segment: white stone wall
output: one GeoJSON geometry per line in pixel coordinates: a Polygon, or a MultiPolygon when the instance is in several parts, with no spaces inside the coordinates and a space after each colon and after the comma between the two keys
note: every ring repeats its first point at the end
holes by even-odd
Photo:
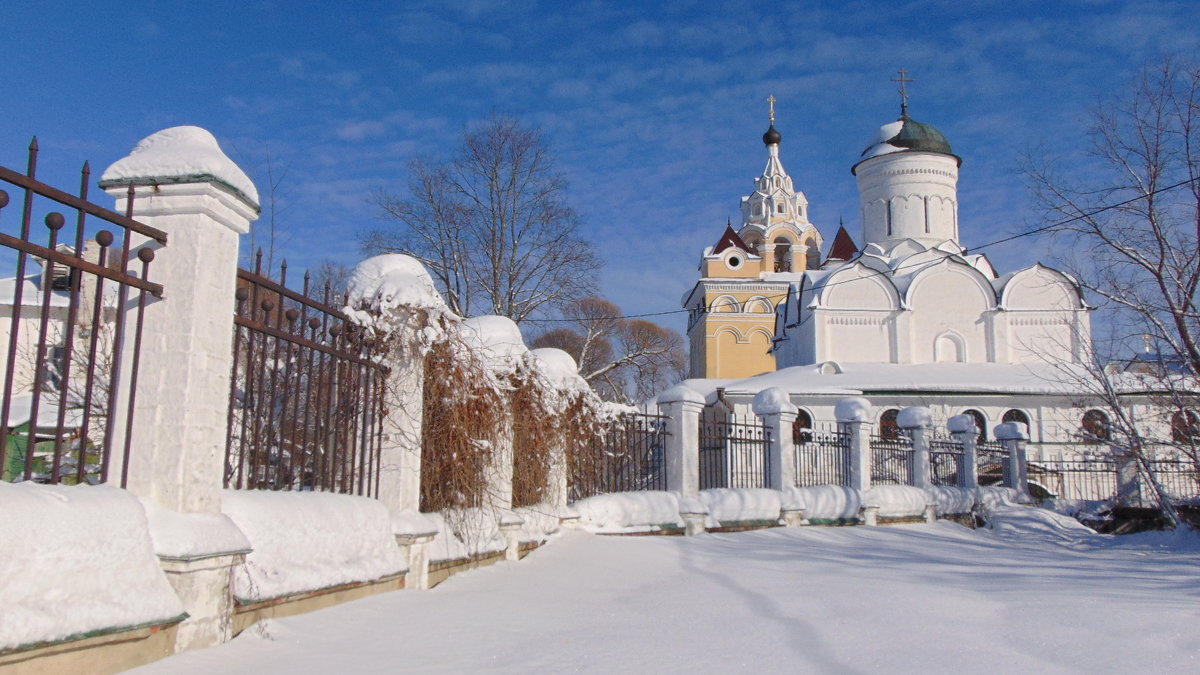
{"type": "Polygon", "coordinates": [[[859,188],[864,242],[869,243],[893,239],[910,238],[933,243],[958,238],[956,188],[958,177],[957,159],[946,155],[917,152],[899,152],[879,156],[859,164],[855,171],[859,188]]]}

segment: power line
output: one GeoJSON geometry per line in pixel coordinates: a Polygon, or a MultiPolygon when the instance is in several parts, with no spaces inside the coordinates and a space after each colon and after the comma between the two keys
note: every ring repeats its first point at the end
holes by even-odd
{"type": "MultiPolygon", "coordinates": [[[[965,250],[967,252],[983,249],[1041,233],[1118,208],[1200,181],[1199,176],[1116,203],[1108,205],[1030,230],[982,244],[965,250]]],[[[525,322],[572,323],[641,318],[687,313],[690,309],[678,309],[634,314],[600,317],[583,317],[574,319],[560,318],[526,318],[525,322]]],[[[877,271],[874,275],[841,281],[826,283],[823,288],[859,281],[876,276],[886,276],[907,268],[927,265],[930,262],[924,261],[901,266],[885,271],[877,271]]],[[[761,297],[770,300],[779,300],[788,297],[789,293],[761,297]]]]}

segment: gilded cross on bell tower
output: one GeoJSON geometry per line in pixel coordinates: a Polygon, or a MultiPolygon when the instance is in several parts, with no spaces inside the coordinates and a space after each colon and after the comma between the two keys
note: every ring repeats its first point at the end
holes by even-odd
{"type": "Polygon", "coordinates": [[[898,69],[899,78],[891,78],[891,81],[899,83],[899,92],[902,98],[901,117],[907,117],[907,105],[908,95],[906,87],[907,83],[915,82],[915,79],[907,77],[908,71],[903,68],[898,69]]]}
{"type": "Polygon", "coordinates": [[[773,95],[769,95],[767,99],[769,103],[769,113],[770,123],[772,126],[775,120],[775,115],[774,106],[776,99],[773,95]]]}

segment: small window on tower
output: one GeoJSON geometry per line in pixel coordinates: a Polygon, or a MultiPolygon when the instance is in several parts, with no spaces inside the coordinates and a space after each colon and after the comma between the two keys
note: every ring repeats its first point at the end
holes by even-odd
{"type": "Polygon", "coordinates": [[[781,203],[780,202],[777,206],[777,212],[780,213],[784,213],[785,211],[785,204],[781,203]]]}
{"type": "Polygon", "coordinates": [[[728,266],[732,269],[736,269],[741,266],[742,262],[741,258],[735,255],[729,257],[727,262],[728,266]]]}

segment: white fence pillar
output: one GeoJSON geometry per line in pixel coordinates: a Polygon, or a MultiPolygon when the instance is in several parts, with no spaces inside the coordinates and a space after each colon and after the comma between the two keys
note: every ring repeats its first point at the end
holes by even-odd
{"type": "Polygon", "coordinates": [[[969,415],[957,415],[947,420],[947,429],[962,448],[962,470],[959,476],[960,480],[959,487],[972,489],[978,486],[978,462],[977,445],[978,431],[974,418],[969,415]]]}
{"type": "Polygon", "coordinates": [[[678,492],[685,498],[696,498],[699,491],[699,417],[706,400],[697,392],[681,384],[659,395],[657,401],[663,414],[668,418],[667,426],[668,436],[665,450],[667,489],[678,492]]]}
{"type": "Polygon", "coordinates": [[[754,413],[761,417],[770,434],[770,468],[767,487],[778,490],[795,486],[797,473],[795,447],[793,442],[792,427],[798,413],[796,406],[792,404],[786,391],[777,387],[771,387],[763,390],[756,395],[753,404],[754,413]]]}
{"type": "Polygon", "coordinates": [[[835,415],[841,432],[848,434],[850,450],[850,469],[849,486],[862,494],[871,488],[871,477],[872,457],[870,445],[871,409],[870,403],[864,398],[855,397],[839,400],[835,408],[835,415]]]}
{"type": "MultiPolygon", "coordinates": [[[[117,199],[115,211],[127,212],[130,185],[134,185],[132,217],[169,235],[166,247],[134,233],[130,244],[155,252],[149,279],[164,286],[164,298],[146,305],[128,466],[123,465],[121,443],[130,422],[123,414],[109,423],[115,440],[110,477],[128,471],[127,489],[176,512],[219,512],[221,507],[232,358],[232,336],[240,234],[246,233],[259,212],[257,192],[249,178],[223,154],[211,133],[195,127],[178,127],[155,133],[104,172],[100,186],[117,199]]],[[[231,637],[232,596],[230,592],[231,570],[246,551],[195,550],[202,563],[183,563],[163,557],[162,566],[190,616],[178,629],[176,650],[210,646],[231,637]]],[[[134,341],[131,335],[124,344],[124,360],[133,357],[134,341]]],[[[128,391],[131,383],[126,379],[119,384],[128,391]]]]}
{"type": "Polygon", "coordinates": [[[423,389],[425,366],[423,355],[409,343],[401,353],[393,348],[390,358],[390,372],[385,384],[385,397],[387,412],[382,423],[383,439],[381,451],[378,499],[393,512],[410,510],[417,511],[420,505],[423,402],[423,389]]]}
{"type": "Polygon", "coordinates": [[[911,439],[913,452],[909,485],[925,489],[931,486],[930,452],[929,431],[932,425],[932,413],[929,408],[922,406],[914,406],[902,409],[897,417],[897,425],[906,432],[911,439]]]}
{"type": "Polygon", "coordinates": [[[1026,435],[1022,424],[1012,422],[998,424],[994,429],[994,436],[1000,441],[1007,451],[1007,456],[1004,474],[1005,478],[1004,487],[1015,488],[1020,499],[1027,499],[1029,494],[1026,455],[1026,435]]]}

